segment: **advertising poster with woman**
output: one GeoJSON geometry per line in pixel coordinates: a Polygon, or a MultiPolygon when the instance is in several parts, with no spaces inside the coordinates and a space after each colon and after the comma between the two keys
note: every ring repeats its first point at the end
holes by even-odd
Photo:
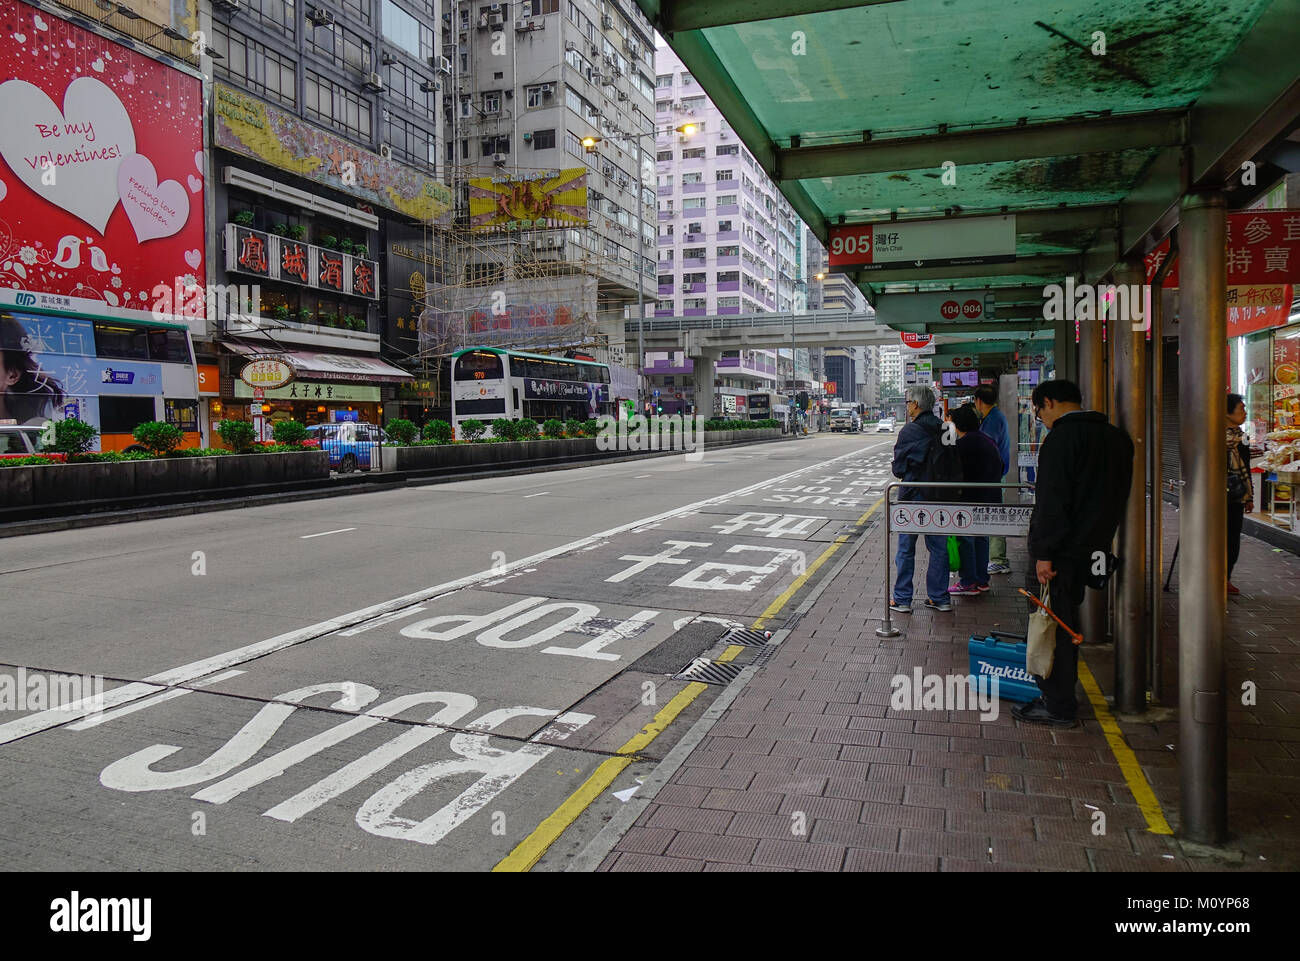
{"type": "Polygon", "coordinates": [[[202,97],[200,80],[19,1],[0,4],[0,135],[0,303],[148,320],[154,303],[153,287],[204,284],[204,157],[202,151],[202,97]]]}

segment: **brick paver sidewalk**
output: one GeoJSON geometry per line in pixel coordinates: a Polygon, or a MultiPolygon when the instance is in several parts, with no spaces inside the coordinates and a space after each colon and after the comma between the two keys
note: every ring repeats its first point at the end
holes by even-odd
{"type": "MultiPolygon", "coordinates": [[[[1237,691],[1245,678],[1258,684],[1258,704],[1230,711],[1230,823],[1235,839],[1220,852],[1190,851],[1170,837],[1152,833],[1083,694],[1080,728],[1061,730],[1016,722],[1003,701],[998,719],[981,723],[977,712],[897,711],[889,707],[893,675],[967,673],[967,636],[998,628],[1023,632],[1023,542],[1010,541],[1013,575],[993,577],[994,590],[985,596],[954,598],[954,612],[943,614],[921,608],[895,619],[905,636],[886,640],[876,636],[884,603],[882,535],[876,528],[599,867],[600,871],[867,870],[965,871],[1002,870],[1155,871],[1293,869],[1300,861],[1300,599],[1300,559],[1248,538],[1233,580],[1244,592],[1231,600],[1228,630],[1229,689],[1237,691]],[[1105,815],[1105,833],[1093,834],[1097,811],[1105,815]]],[[[1177,829],[1176,717],[1165,708],[1148,719],[1121,725],[1170,823],[1177,829]]],[[[1166,703],[1176,707],[1176,593],[1164,595],[1168,638],[1166,703]]],[[[1084,646],[1084,658],[1105,691],[1111,674],[1109,646],[1084,646]]],[[[1171,556],[1177,520],[1171,509],[1165,518],[1171,556]]],[[[924,570],[923,543],[918,545],[917,571],[924,570]]]]}

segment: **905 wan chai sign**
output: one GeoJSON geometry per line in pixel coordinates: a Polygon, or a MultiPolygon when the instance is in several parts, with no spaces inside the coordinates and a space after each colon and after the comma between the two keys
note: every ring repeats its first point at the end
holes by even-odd
{"type": "Polygon", "coordinates": [[[830,268],[852,266],[867,270],[896,266],[926,267],[1009,262],[1015,260],[1015,217],[1010,215],[987,217],[948,218],[939,220],[895,221],[876,224],[835,225],[830,228],[828,248],[830,268]]]}

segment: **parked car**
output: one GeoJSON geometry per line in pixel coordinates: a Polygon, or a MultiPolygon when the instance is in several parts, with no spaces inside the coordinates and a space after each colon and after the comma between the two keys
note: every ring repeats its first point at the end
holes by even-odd
{"type": "Polygon", "coordinates": [[[832,432],[840,431],[853,432],[859,432],[861,425],[857,412],[848,408],[833,409],[830,416],[830,428],[832,432]]]}
{"type": "MultiPolygon", "coordinates": [[[[354,422],[311,425],[307,428],[309,441],[314,440],[328,455],[330,469],[343,473],[350,473],[357,470],[369,471],[372,466],[372,454],[382,443],[388,443],[388,436],[378,425],[354,422]]],[[[374,464],[378,463],[377,453],[374,464]]]]}
{"type": "Polygon", "coordinates": [[[894,427],[892,418],[883,418],[877,421],[876,432],[893,432],[894,427]]]}
{"type": "MultiPolygon", "coordinates": [[[[32,456],[41,452],[41,436],[44,430],[42,425],[11,423],[0,423],[0,458],[8,459],[32,456]]],[[[60,460],[64,459],[64,454],[50,453],[43,455],[60,460]]]]}

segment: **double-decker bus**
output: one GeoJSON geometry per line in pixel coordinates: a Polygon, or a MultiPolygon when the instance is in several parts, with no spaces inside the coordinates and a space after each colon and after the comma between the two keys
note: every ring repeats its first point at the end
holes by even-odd
{"type": "Polygon", "coordinates": [[[615,412],[610,395],[610,374],[608,365],[588,360],[563,358],[488,347],[477,347],[459,351],[452,356],[452,421],[459,437],[462,422],[472,419],[488,423],[502,417],[514,420],[528,418],[541,423],[548,419],[586,420],[615,412]]]}

